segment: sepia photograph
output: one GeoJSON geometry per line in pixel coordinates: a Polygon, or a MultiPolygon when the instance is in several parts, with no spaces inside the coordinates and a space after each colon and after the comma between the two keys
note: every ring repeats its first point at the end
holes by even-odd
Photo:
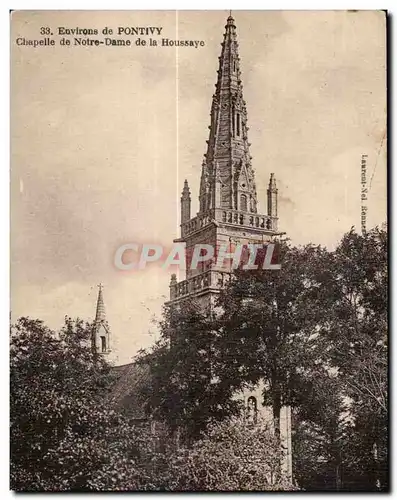
{"type": "Polygon", "coordinates": [[[18,492],[249,492],[389,492],[388,214],[387,109],[387,10],[15,10],[10,13],[10,451],[10,490],[18,492]]]}

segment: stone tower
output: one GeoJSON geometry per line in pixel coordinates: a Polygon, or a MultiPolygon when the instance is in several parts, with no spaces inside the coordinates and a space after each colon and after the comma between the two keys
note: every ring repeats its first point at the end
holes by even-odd
{"type": "MultiPolygon", "coordinates": [[[[191,206],[190,191],[187,181],[185,181],[181,199],[181,234],[175,243],[186,243],[186,254],[191,256],[196,245],[204,244],[213,246],[216,253],[225,246],[232,250],[235,245],[262,244],[272,240],[272,236],[278,235],[277,189],[275,175],[271,173],[267,193],[267,215],[259,212],[254,170],[249,150],[246,102],[243,97],[243,91],[235,21],[230,15],[227,20],[222,46],[215,92],[212,98],[211,117],[207,147],[202,164],[199,198],[199,210],[196,216],[191,218],[191,206]]],[[[169,305],[174,306],[186,300],[197,299],[206,308],[211,309],[220,290],[223,286],[231,271],[223,265],[218,266],[217,258],[202,263],[197,269],[190,269],[188,259],[185,280],[178,282],[175,275],[171,276],[169,305]]],[[[272,410],[262,405],[263,384],[253,387],[248,387],[237,396],[243,399],[248,412],[261,414],[272,423],[272,410]]],[[[291,415],[289,407],[283,407],[281,413],[280,429],[282,441],[286,454],[282,469],[292,477],[291,430],[291,415]]]]}
{"type": "Polygon", "coordinates": [[[92,348],[94,352],[98,354],[107,355],[111,352],[110,345],[110,329],[106,317],[104,302],[103,297],[103,285],[99,283],[98,288],[99,288],[98,295],[96,313],[94,324],[93,334],[92,339],[92,348]]]}
{"type": "MultiPolygon", "coordinates": [[[[254,171],[249,150],[246,102],[243,97],[243,90],[235,22],[229,15],[226,26],[219,63],[218,75],[215,92],[212,98],[210,131],[202,166],[199,199],[199,211],[195,217],[191,217],[191,206],[190,189],[185,179],[181,200],[181,236],[175,242],[185,242],[187,256],[192,255],[195,245],[202,244],[212,245],[216,252],[222,247],[228,246],[232,249],[235,244],[265,243],[277,234],[277,192],[275,176],[271,173],[268,191],[268,211],[266,215],[259,212],[254,171]]],[[[170,298],[173,303],[192,295],[199,298],[205,304],[210,304],[223,285],[225,278],[231,271],[223,266],[218,266],[215,259],[204,263],[196,269],[191,269],[187,266],[186,279],[178,283],[173,277],[170,287],[170,298]]]]}

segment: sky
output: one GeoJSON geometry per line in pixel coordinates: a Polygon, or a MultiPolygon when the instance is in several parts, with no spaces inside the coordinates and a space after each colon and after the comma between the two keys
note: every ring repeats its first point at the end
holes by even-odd
{"type": "MultiPolygon", "coordinates": [[[[99,281],[104,284],[104,299],[112,335],[112,360],[117,364],[128,363],[140,348],[149,346],[156,337],[155,319],[161,317],[161,306],[168,297],[170,272],[152,263],[141,271],[121,272],[113,264],[116,248],[124,243],[159,243],[169,248],[179,232],[179,199],[185,177],[192,191],[192,214],[197,211],[201,165],[208,137],[209,114],[227,11],[25,11],[12,14],[11,34],[11,320],[23,315],[43,319],[52,329],[61,327],[65,315],[93,320],[99,281]],[[119,27],[162,26],[161,38],[204,41],[203,48],[135,46],[136,36],[124,36],[134,42],[131,47],[85,46],[72,46],[60,46],[56,28],[97,28],[100,32],[106,26],[115,30],[119,27]],[[57,45],[36,47],[16,44],[16,38],[40,39],[40,27],[50,27],[57,45]]],[[[373,11],[233,11],[239,42],[244,97],[247,103],[249,134],[260,209],[264,214],[269,173],[275,172],[279,194],[279,229],[286,232],[294,244],[317,243],[333,249],[342,235],[353,226],[360,230],[361,155],[367,155],[367,175],[369,191],[367,229],[386,221],[386,37],[384,13],[373,11]]]]}

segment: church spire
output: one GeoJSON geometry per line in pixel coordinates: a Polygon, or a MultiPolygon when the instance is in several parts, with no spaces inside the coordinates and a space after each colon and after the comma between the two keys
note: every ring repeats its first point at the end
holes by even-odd
{"type": "Polygon", "coordinates": [[[92,346],[94,353],[108,354],[110,351],[110,329],[106,317],[103,295],[103,286],[101,282],[98,286],[99,289],[98,294],[96,312],[93,331],[92,346]]]}
{"type": "Polygon", "coordinates": [[[240,62],[236,29],[234,18],[230,14],[226,24],[219,63],[218,76],[212,101],[211,112],[211,122],[207,150],[203,164],[199,198],[200,202],[200,212],[202,213],[214,208],[225,208],[252,212],[257,213],[257,197],[254,176],[251,164],[251,157],[249,151],[246,103],[243,98],[243,88],[241,79],[240,62]],[[215,196],[218,183],[219,196],[215,196]]]}
{"type": "Polygon", "coordinates": [[[106,321],[105,307],[104,305],[103,294],[102,289],[103,291],[103,286],[101,282],[98,286],[99,289],[97,302],[96,315],[95,321],[97,322],[106,321]]]}

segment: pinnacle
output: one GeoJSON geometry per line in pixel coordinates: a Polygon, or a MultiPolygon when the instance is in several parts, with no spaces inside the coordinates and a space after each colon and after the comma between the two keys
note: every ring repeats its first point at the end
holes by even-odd
{"type": "Polygon", "coordinates": [[[227,24],[230,25],[234,25],[234,21],[235,21],[233,17],[232,18],[231,10],[230,13],[227,19],[227,24]]]}
{"type": "Polygon", "coordinates": [[[103,291],[102,293],[103,285],[99,283],[98,287],[99,289],[97,303],[96,315],[95,322],[99,322],[107,320],[106,319],[105,309],[103,297],[103,291]]]}
{"type": "Polygon", "coordinates": [[[182,192],[182,196],[186,197],[189,196],[190,196],[190,191],[187,179],[185,179],[184,184],[184,186],[182,192]]]}
{"type": "Polygon", "coordinates": [[[269,189],[276,189],[276,179],[274,173],[271,173],[270,176],[269,185],[269,189]]]}

